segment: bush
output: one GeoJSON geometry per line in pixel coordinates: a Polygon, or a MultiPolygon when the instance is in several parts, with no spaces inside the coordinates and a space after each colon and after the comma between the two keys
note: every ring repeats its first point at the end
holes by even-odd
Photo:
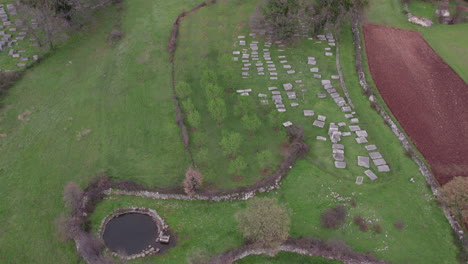
{"type": "Polygon", "coordinates": [[[364,232],[366,232],[368,229],[367,223],[366,222],[361,216],[357,215],[358,216],[354,216],[354,223],[359,226],[359,229],[364,232]]]}
{"type": "Polygon", "coordinates": [[[335,229],[342,225],[344,222],[347,215],[347,213],[343,205],[337,205],[336,207],[332,208],[329,209],[322,213],[321,218],[321,222],[324,227],[328,228],[335,229]]]}
{"type": "Polygon", "coordinates": [[[232,174],[238,175],[244,170],[247,168],[247,164],[242,156],[238,157],[229,163],[229,172],[232,174]]]}
{"type": "Polygon", "coordinates": [[[261,122],[257,115],[253,114],[247,114],[242,117],[242,121],[244,128],[251,132],[254,132],[259,129],[262,123],[261,122]]]}
{"type": "Polygon", "coordinates": [[[178,83],[175,88],[177,96],[181,99],[183,100],[187,98],[191,95],[192,91],[190,85],[187,83],[183,81],[182,81],[178,83]]]}
{"type": "Polygon", "coordinates": [[[185,193],[190,196],[194,195],[199,188],[202,184],[202,179],[203,177],[201,173],[191,166],[187,171],[185,177],[183,184],[185,193]]]}
{"type": "Polygon", "coordinates": [[[187,115],[187,120],[190,126],[193,127],[199,127],[201,122],[201,117],[198,111],[194,110],[195,111],[188,112],[187,115]]]}
{"type": "Polygon", "coordinates": [[[122,32],[116,29],[113,29],[108,36],[108,39],[111,44],[114,44],[121,40],[124,36],[122,32]]]}
{"type": "Polygon", "coordinates": [[[63,193],[63,202],[64,200],[66,206],[73,211],[75,211],[79,209],[81,204],[81,200],[83,195],[83,190],[76,184],[72,182],[68,182],[64,188],[63,193]]]}
{"type": "Polygon", "coordinates": [[[403,222],[400,220],[399,220],[395,222],[394,225],[398,230],[403,230],[405,226],[403,222]]]}
{"type": "Polygon", "coordinates": [[[372,228],[374,232],[378,233],[378,234],[382,233],[382,229],[380,225],[378,224],[374,224],[372,228]]]}

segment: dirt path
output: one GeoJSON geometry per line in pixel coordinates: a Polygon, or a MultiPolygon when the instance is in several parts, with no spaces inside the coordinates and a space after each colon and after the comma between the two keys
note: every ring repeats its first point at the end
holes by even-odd
{"type": "Polygon", "coordinates": [[[390,109],[418,149],[429,163],[440,184],[448,182],[453,176],[468,176],[468,86],[435,52],[427,43],[418,32],[388,27],[372,25],[364,25],[363,30],[370,71],[377,88],[390,109]]]}

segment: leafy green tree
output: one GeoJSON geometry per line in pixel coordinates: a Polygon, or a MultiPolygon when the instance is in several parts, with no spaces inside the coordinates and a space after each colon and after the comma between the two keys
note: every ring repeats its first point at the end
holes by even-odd
{"type": "Polygon", "coordinates": [[[335,24],[335,29],[339,29],[344,21],[351,20],[354,14],[359,14],[368,4],[368,0],[322,0],[320,1],[315,1],[314,7],[315,13],[313,23],[314,32],[321,32],[324,28],[327,23],[335,24]]]}
{"type": "Polygon", "coordinates": [[[208,109],[213,119],[219,123],[220,123],[226,118],[227,114],[226,104],[225,103],[223,99],[219,98],[213,98],[209,100],[208,105],[208,109]]]}
{"type": "Polygon", "coordinates": [[[242,142],[242,137],[239,133],[235,132],[230,132],[228,133],[224,133],[224,134],[220,143],[220,145],[223,150],[225,155],[230,156],[232,156],[238,153],[240,146],[242,142]]]}
{"type": "Polygon", "coordinates": [[[262,123],[258,116],[254,114],[243,115],[242,120],[243,125],[248,131],[253,132],[254,132],[259,129],[262,123]]]}
{"type": "Polygon", "coordinates": [[[176,93],[179,98],[183,100],[187,98],[191,95],[192,91],[190,85],[187,83],[183,81],[182,81],[177,84],[175,90],[176,88],[176,93]]]}
{"type": "Polygon", "coordinates": [[[256,103],[254,99],[250,96],[237,96],[237,102],[234,106],[234,115],[241,117],[249,113],[251,113],[255,111],[255,105],[256,103]]]}
{"type": "Polygon", "coordinates": [[[216,84],[215,84],[210,83],[205,86],[204,87],[205,93],[208,99],[209,98],[213,98],[222,97],[224,92],[222,88],[216,84]]]}
{"type": "Polygon", "coordinates": [[[218,57],[218,71],[220,74],[223,81],[223,83],[230,85],[229,89],[233,89],[234,85],[233,84],[236,80],[235,76],[237,75],[233,74],[236,72],[234,68],[235,63],[234,65],[232,62],[232,56],[228,55],[225,55],[218,57]]]}
{"type": "Polygon", "coordinates": [[[204,69],[201,75],[200,83],[201,87],[205,87],[210,84],[217,84],[218,82],[216,73],[208,69],[204,69]]]}
{"type": "Polygon", "coordinates": [[[239,156],[234,160],[229,163],[229,172],[233,174],[238,175],[247,168],[247,164],[242,156],[239,156]]]}
{"type": "Polygon", "coordinates": [[[272,198],[253,198],[247,202],[247,208],[236,215],[239,230],[243,235],[245,240],[261,248],[271,248],[270,255],[274,255],[277,251],[278,246],[282,244],[289,237],[290,222],[291,222],[286,208],[278,204],[277,200],[272,198]]]}
{"type": "Polygon", "coordinates": [[[183,111],[187,114],[191,112],[197,111],[196,110],[195,106],[190,98],[186,98],[188,99],[186,100],[181,103],[183,111]]]}
{"type": "Polygon", "coordinates": [[[199,127],[201,122],[201,117],[198,111],[197,110],[193,110],[193,111],[187,113],[187,120],[190,126],[193,127],[199,127]]]}
{"type": "Polygon", "coordinates": [[[275,160],[276,162],[275,156],[271,151],[267,150],[262,150],[264,151],[259,152],[256,156],[258,163],[261,168],[271,168],[273,165],[274,167],[275,160]]]}

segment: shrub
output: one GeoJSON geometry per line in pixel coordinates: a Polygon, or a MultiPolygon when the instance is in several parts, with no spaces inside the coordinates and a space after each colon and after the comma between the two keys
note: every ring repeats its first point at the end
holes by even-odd
{"type": "Polygon", "coordinates": [[[354,216],[354,223],[359,226],[359,229],[364,232],[366,232],[368,229],[367,223],[366,222],[361,216],[357,215],[358,216],[354,216]]]}
{"type": "Polygon", "coordinates": [[[400,220],[399,220],[395,222],[394,225],[398,230],[403,230],[405,226],[403,222],[400,220]]]}
{"type": "Polygon", "coordinates": [[[332,208],[329,209],[322,213],[321,218],[321,222],[324,227],[329,228],[335,229],[342,225],[344,222],[347,215],[347,213],[343,205],[337,205],[336,207],[332,208]]]}
{"type": "Polygon", "coordinates": [[[82,196],[83,196],[83,190],[76,184],[72,182],[68,182],[64,188],[63,193],[63,202],[64,200],[66,206],[73,211],[77,210],[80,208],[82,196]]]}
{"type": "Polygon", "coordinates": [[[453,178],[450,182],[446,183],[441,189],[440,199],[442,203],[449,207],[452,213],[463,220],[464,222],[468,224],[468,177],[457,176],[453,178]]]}
{"type": "Polygon", "coordinates": [[[247,164],[242,156],[239,156],[234,160],[229,163],[229,172],[232,174],[238,175],[244,170],[247,168],[247,164]]]}
{"type": "Polygon", "coordinates": [[[242,137],[239,133],[235,132],[231,132],[227,133],[225,132],[220,143],[220,145],[223,150],[225,155],[230,156],[237,154],[240,147],[240,145],[242,141],[242,137]]]}
{"type": "Polygon", "coordinates": [[[243,125],[248,131],[253,132],[259,129],[261,125],[261,121],[256,114],[247,114],[242,117],[242,121],[243,125]]]}
{"type": "Polygon", "coordinates": [[[124,36],[122,32],[116,29],[114,29],[109,33],[108,38],[109,42],[112,44],[114,44],[121,40],[124,36]]]}
{"type": "Polygon", "coordinates": [[[202,179],[203,177],[201,173],[191,166],[187,171],[183,182],[184,190],[186,194],[191,196],[194,195],[201,185],[202,183],[202,179]]]}
{"type": "Polygon", "coordinates": [[[187,98],[191,95],[192,91],[190,85],[187,83],[183,81],[182,81],[178,83],[175,88],[177,96],[181,99],[183,100],[187,98]]]}
{"type": "Polygon", "coordinates": [[[356,207],[357,206],[357,202],[353,199],[350,201],[350,204],[352,207],[356,207]]]}
{"type": "Polygon", "coordinates": [[[193,127],[199,127],[201,122],[201,117],[198,111],[194,110],[195,111],[188,112],[187,115],[187,120],[190,126],[193,127]]]}
{"type": "Polygon", "coordinates": [[[372,228],[374,232],[378,233],[378,234],[382,233],[382,229],[380,225],[378,224],[374,224],[372,228]]]}

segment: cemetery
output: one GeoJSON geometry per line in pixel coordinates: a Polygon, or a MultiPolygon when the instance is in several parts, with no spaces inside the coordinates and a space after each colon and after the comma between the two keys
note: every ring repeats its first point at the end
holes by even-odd
{"type": "MultiPolygon", "coordinates": [[[[5,181],[0,190],[0,197],[4,202],[0,207],[0,263],[382,263],[456,263],[462,250],[457,240],[465,235],[456,231],[432,192],[425,161],[415,162],[414,155],[432,164],[424,150],[387,99],[387,94],[375,76],[374,59],[394,54],[373,54],[368,41],[371,26],[347,21],[337,30],[329,23],[322,32],[314,32],[303,26],[291,42],[274,38],[271,32],[251,26],[251,17],[258,8],[258,1],[210,1],[174,0],[169,1],[123,0],[96,11],[95,22],[42,59],[43,51],[16,18],[19,12],[11,0],[0,6],[1,29],[0,66],[1,72],[24,70],[24,74],[0,101],[0,156],[0,177],[5,181]],[[287,238],[272,249],[251,243],[239,226],[240,216],[256,199],[272,199],[283,207],[289,218],[287,238]],[[341,207],[345,214],[341,224],[331,228],[324,224],[324,211],[341,207]],[[120,41],[110,44],[107,37],[117,26],[125,33],[120,41]],[[404,130],[412,141],[408,143],[403,133],[396,136],[395,128],[404,130]],[[363,31],[362,40],[356,40],[356,28],[363,31]],[[188,177],[190,171],[199,173],[199,179],[188,177]]],[[[373,23],[380,6],[369,6],[369,21],[373,23]]],[[[416,113],[418,104],[410,102],[399,108],[416,113]]],[[[455,132],[449,140],[464,139],[455,132]]],[[[449,60],[448,65],[458,65],[456,60],[449,60]]],[[[405,16],[395,11],[390,16],[405,16]]],[[[440,122],[449,122],[446,116],[440,122]]]]}

